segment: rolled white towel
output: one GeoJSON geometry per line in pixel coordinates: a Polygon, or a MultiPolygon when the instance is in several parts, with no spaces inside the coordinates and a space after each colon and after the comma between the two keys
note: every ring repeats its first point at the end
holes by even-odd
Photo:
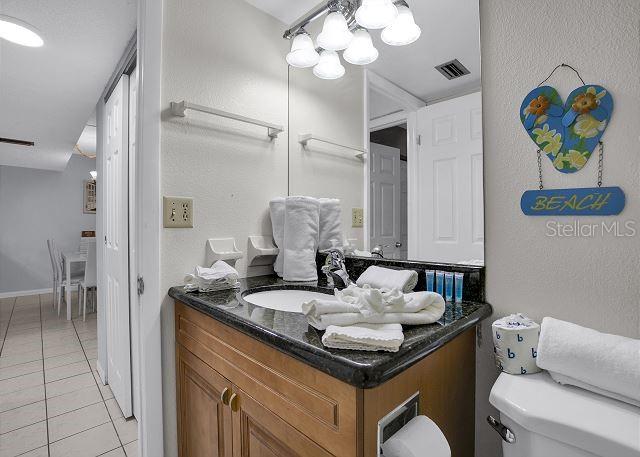
{"type": "Polygon", "coordinates": [[[367,351],[378,351],[397,352],[404,341],[404,336],[401,324],[358,324],[350,326],[329,326],[326,330],[322,338],[322,342],[324,346],[332,348],[343,349],[367,351]]]}
{"type": "Polygon", "coordinates": [[[381,324],[396,323],[404,325],[421,325],[432,324],[441,318],[444,311],[444,306],[441,312],[434,309],[427,309],[414,313],[395,313],[373,314],[366,316],[361,313],[342,313],[324,314],[317,317],[311,316],[307,316],[308,323],[318,330],[325,330],[329,325],[346,326],[363,323],[374,324],[381,324]]]}
{"type": "Polygon", "coordinates": [[[201,292],[206,292],[236,288],[240,286],[238,279],[239,277],[238,271],[222,260],[216,262],[209,268],[198,266],[195,269],[193,274],[187,274],[184,279],[185,287],[185,291],[193,291],[197,290],[201,292]]]}
{"type": "Polygon", "coordinates": [[[582,387],[586,389],[592,386],[599,390],[595,391],[604,395],[608,392],[636,401],[640,401],[640,340],[600,332],[571,323],[547,317],[542,320],[537,359],[537,364],[541,368],[564,376],[563,381],[570,384],[572,379],[579,381],[582,387]]]}
{"type": "Polygon", "coordinates": [[[278,276],[282,277],[283,273],[284,255],[284,237],[285,215],[285,198],[276,198],[269,201],[270,212],[274,242],[279,249],[277,256],[274,263],[274,271],[278,276]]]}
{"type": "Polygon", "coordinates": [[[348,313],[356,313],[360,311],[358,305],[342,301],[329,299],[325,300],[319,300],[315,299],[302,304],[302,312],[307,316],[313,316],[314,319],[318,319],[323,315],[327,314],[348,313]]]}
{"type": "Polygon", "coordinates": [[[316,253],[318,244],[319,228],[319,200],[309,197],[287,197],[285,203],[284,250],[283,279],[287,281],[317,281],[316,253]]]}
{"type": "Polygon", "coordinates": [[[343,238],[341,227],[341,208],[339,199],[321,198],[319,200],[319,240],[318,249],[321,251],[333,247],[332,240],[336,240],[340,244],[343,238]]]}
{"type": "Polygon", "coordinates": [[[373,288],[382,289],[390,289],[397,288],[401,290],[405,293],[411,292],[416,286],[418,282],[418,275],[416,271],[412,270],[399,270],[380,267],[374,265],[369,267],[361,274],[356,283],[360,288],[367,284],[373,288]]]}

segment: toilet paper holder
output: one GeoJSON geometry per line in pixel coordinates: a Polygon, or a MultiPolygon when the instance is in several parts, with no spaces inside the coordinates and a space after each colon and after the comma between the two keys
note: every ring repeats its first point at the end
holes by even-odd
{"type": "Polygon", "coordinates": [[[418,416],[419,412],[419,408],[420,392],[415,393],[378,421],[377,440],[377,457],[383,457],[382,450],[382,444],[408,423],[412,419],[418,416]]]}

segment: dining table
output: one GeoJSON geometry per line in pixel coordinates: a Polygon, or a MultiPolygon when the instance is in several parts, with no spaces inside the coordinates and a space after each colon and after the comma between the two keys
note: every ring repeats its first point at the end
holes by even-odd
{"type": "Polygon", "coordinates": [[[87,255],[85,252],[75,251],[62,251],[62,257],[64,265],[64,270],[65,276],[63,279],[65,282],[65,299],[67,310],[67,320],[72,320],[71,297],[71,270],[72,264],[80,264],[78,263],[86,264],[87,259],[87,255]]]}

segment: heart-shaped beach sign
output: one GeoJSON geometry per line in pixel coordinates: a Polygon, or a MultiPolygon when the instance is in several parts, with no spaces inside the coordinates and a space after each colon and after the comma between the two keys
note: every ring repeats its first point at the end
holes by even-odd
{"type": "Polygon", "coordinates": [[[598,144],[607,126],[613,110],[613,99],[607,90],[597,85],[585,85],[572,91],[564,105],[556,89],[549,86],[538,87],[528,94],[521,105],[520,114],[521,121],[530,137],[552,162],[557,170],[564,173],[572,173],[578,171],[584,167],[598,144]]]}

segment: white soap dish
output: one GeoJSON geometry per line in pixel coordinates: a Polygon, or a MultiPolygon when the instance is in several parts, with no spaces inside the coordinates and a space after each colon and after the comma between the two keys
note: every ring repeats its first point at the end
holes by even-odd
{"type": "Polygon", "coordinates": [[[274,244],[271,236],[249,236],[248,249],[248,266],[264,266],[273,264],[276,256],[279,252],[279,250],[274,244]]]}
{"type": "Polygon", "coordinates": [[[206,245],[206,258],[209,266],[219,260],[227,261],[233,265],[235,261],[243,257],[243,252],[238,249],[234,238],[221,238],[219,239],[208,239],[206,245]]]}

